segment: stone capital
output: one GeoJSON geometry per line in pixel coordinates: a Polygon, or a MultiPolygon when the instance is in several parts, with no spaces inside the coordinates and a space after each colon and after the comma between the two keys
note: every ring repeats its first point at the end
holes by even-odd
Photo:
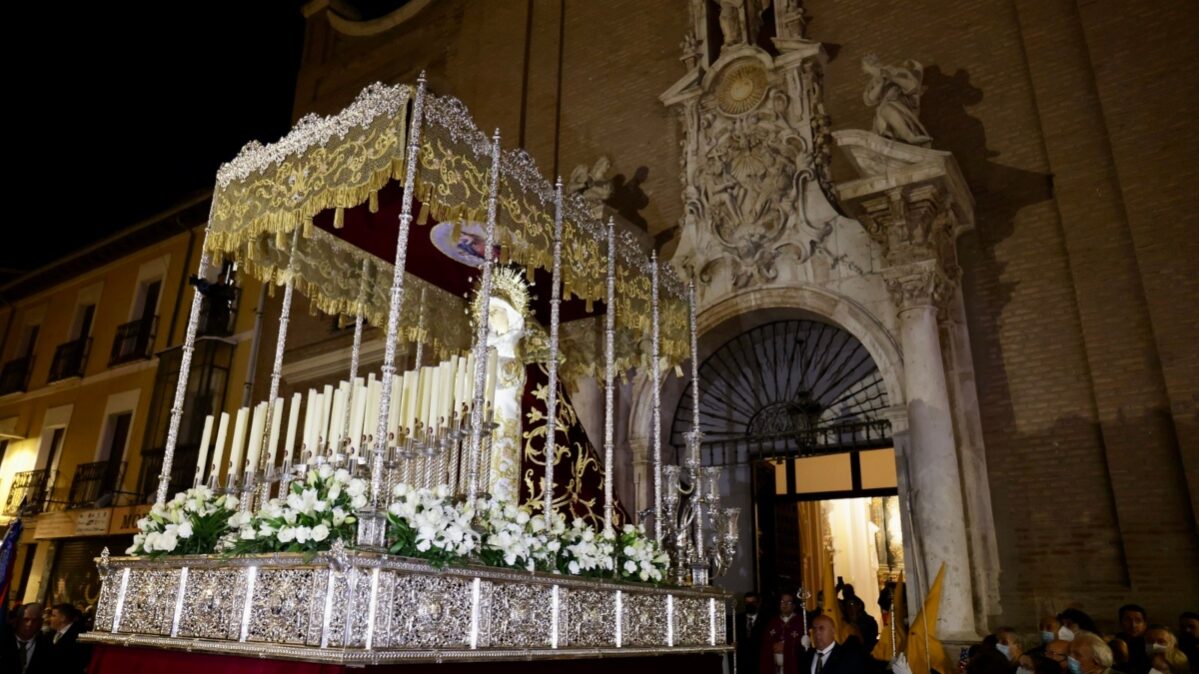
{"type": "Polygon", "coordinates": [[[923,307],[930,307],[939,310],[954,294],[956,278],[944,270],[936,260],[928,260],[888,268],[883,271],[883,279],[900,316],[906,311],[923,307]]]}
{"type": "Polygon", "coordinates": [[[839,202],[849,215],[858,220],[880,250],[886,267],[898,267],[934,260],[951,278],[957,276],[955,242],[958,234],[973,227],[973,199],[950,153],[895,142],[867,132],[848,130],[835,132],[833,136],[861,177],[838,184],[836,189],[839,202]]]}
{"type": "Polygon", "coordinates": [[[930,260],[934,260],[947,267],[953,266],[957,260],[954,251],[954,218],[951,206],[953,199],[936,184],[900,185],[858,202],[855,214],[873,240],[880,246],[888,266],[897,266],[930,260]]]}

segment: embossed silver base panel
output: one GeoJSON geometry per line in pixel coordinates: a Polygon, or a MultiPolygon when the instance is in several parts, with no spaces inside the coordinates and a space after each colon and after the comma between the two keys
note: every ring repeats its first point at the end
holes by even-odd
{"type": "Polygon", "coordinates": [[[731,596],[715,588],[670,588],[473,566],[437,569],[422,561],[351,550],[341,554],[322,554],[306,562],[301,555],[281,554],[226,559],[212,556],[101,559],[100,570],[103,583],[97,609],[96,630],[82,637],[89,642],[269,658],[346,664],[587,658],[726,652],[733,648],[725,627],[731,596]]]}

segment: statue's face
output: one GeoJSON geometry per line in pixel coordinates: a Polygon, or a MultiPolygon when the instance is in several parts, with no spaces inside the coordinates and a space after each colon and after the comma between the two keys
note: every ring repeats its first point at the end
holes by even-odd
{"type": "Polygon", "coordinates": [[[501,336],[507,333],[509,329],[508,313],[503,307],[499,306],[497,300],[493,299],[489,308],[489,328],[494,335],[501,336]]]}
{"type": "Polygon", "coordinates": [[[499,297],[493,297],[489,305],[489,328],[490,334],[489,343],[496,346],[500,346],[502,354],[506,350],[500,343],[510,343],[508,348],[514,348],[516,343],[522,336],[524,324],[523,316],[510,304],[505,300],[499,297]]]}

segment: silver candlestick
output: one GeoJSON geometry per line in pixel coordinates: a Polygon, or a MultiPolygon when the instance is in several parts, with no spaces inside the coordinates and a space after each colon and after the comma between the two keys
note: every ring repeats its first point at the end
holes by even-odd
{"type": "Polygon", "coordinates": [[[672,560],[672,569],[676,582],[707,586],[711,579],[726,574],[736,553],[740,510],[736,508],[721,508],[720,485],[721,468],[717,467],[702,467],[700,447],[703,435],[700,429],[699,411],[697,311],[695,286],[693,280],[688,284],[691,361],[692,429],[685,434],[686,450],[682,466],[660,466],[661,478],[656,486],[660,491],[661,502],[658,523],[661,539],[672,560]]]}

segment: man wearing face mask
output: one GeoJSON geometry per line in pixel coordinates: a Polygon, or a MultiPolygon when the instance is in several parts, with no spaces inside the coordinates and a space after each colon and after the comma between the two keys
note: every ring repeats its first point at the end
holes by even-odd
{"type": "MultiPolygon", "coordinates": [[[[1115,639],[1122,641],[1127,645],[1128,658],[1126,663],[1121,660],[1121,664],[1127,664],[1126,670],[1135,673],[1148,671],[1148,660],[1145,649],[1145,633],[1148,625],[1147,620],[1147,614],[1144,608],[1136,604],[1128,604],[1121,607],[1118,612],[1118,620],[1121,630],[1115,635],[1115,639]]],[[[1112,642],[1108,646],[1114,646],[1112,642]]]]}
{"type": "Polygon", "coordinates": [[[1057,634],[1062,625],[1055,615],[1049,615],[1042,618],[1039,625],[1041,641],[1042,645],[1046,645],[1058,638],[1057,634]]]}
{"type": "Polygon", "coordinates": [[[1161,625],[1154,625],[1144,632],[1144,652],[1148,665],[1148,674],[1187,674],[1192,671],[1186,655],[1179,650],[1177,641],[1169,629],[1161,625]]]}
{"type": "Polygon", "coordinates": [[[750,591],[744,594],[744,610],[736,615],[736,635],[738,671],[747,674],[758,674],[759,654],[762,634],[764,630],[766,622],[760,615],[760,596],[755,592],[750,591]]]}
{"type": "Polygon", "coordinates": [[[1092,632],[1082,631],[1077,633],[1070,644],[1067,662],[1067,671],[1071,674],[1112,674],[1113,655],[1111,650],[1101,637],[1092,632]]]}
{"type": "Polygon", "coordinates": [[[995,631],[996,643],[996,650],[1006,657],[1009,663],[1015,668],[1018,661],[1023,652],[1018,636],[1013,628],[1009,627],[1000,627],[995,631]]]}

